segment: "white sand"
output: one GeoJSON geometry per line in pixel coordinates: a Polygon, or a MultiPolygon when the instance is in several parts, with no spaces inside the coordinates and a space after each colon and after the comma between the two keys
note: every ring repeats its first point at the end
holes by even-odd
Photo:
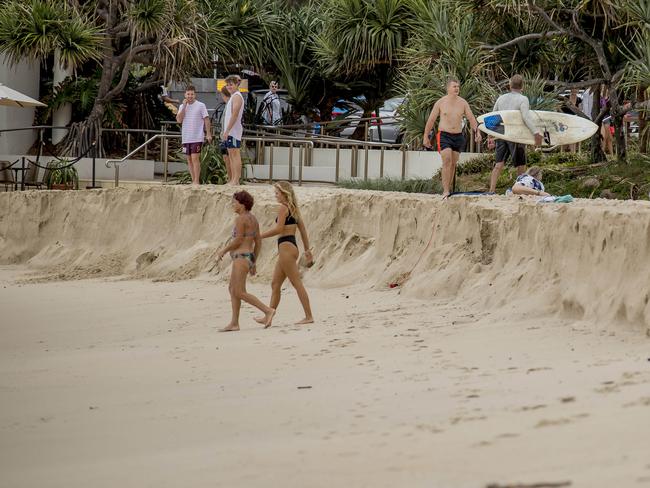
{"type": "MultiPolygon", "coordinates": [[[[211,251],[229,233],[228,194],[216,189],[165,188],[71,193],[33,192],[0,196],[0,307],[0,487],[256,487],[260,486],[485,487],[490,483],[509,484],[572,481],[571,487],[629,487],[650,485],[650,356],[648,286],[650,247],[650,205],[621,202],[578,202],[563,206],[543,206],[500,198],[440,202],[439,198],[309,189],[299,192],[319,263],[305,274],[318,322],[304,329],[289,324],[302,316],[295,293],[288,288],[273,328],[264,330],[252,321],[252,309],[244,308],[240,333],[218,334],[216,328],[228,322],[230,309],[223,269],[209,274],[211,251]],[[437,228],[431,245],[418,263],[434,222],[437,228]],[[386,284],[397,279],[403,286],[390,290],[386,284]]],[[[248,288],[266,299],[274,251],[270,242],[261,263],[261,276],[248,288]]],[[[265,226],[273,221],[270,189],[255,189],[257,213],[265,226]]]]}

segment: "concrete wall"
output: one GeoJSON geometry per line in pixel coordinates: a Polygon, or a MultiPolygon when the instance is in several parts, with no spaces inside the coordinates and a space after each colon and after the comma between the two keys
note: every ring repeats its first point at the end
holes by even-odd
{"type": "MultiPolygon", "coordinates": [[[[14,66],[10,65],[8,61],[4,55],[0,55],[0,83],[18,91],[35,99],[39,99],[40,67],[38,63],[22,62],[14,66]]],[[[37,131],[20,131],[18,132],[0,133],[0,154],[26,153],[38,136],[37,131]]],[[[25,127],[33,126],[35,108],[24,108],[0,106],[0,129],[5,129],[25,127]]]]}
{"type": "MultiPolygon", "coordinates": [[[[120,180],[141,181],[152,181],[154,178],[154,161],[146,160],[128,160],[120,165],[120,180]]],[[[95,168],[97,180],[110,180],[114,179],[114,167],[107,168],[105,164],[108,159],[102,158],[97,158],[95,168]]],[[[92,178],[92,158],[83,158],[75,165],[80,179],[89,180],[92,178]]],[[[12,154],[0,154],[0,160],[13,162],[22,157],[22,155],[12,154]]],[[[39,165],[46,166],[48,162],[56,158],[43,156],[39,160],[39,165]]],[[[44,170],[39,168],[39,179],[42,178],[44,170]]],[[[36,156],[29,156],[29,159],[35,161],[36,156]]],[[[21,163],[18,163],[16,167],[20,167],[21,163]]],[[[27,166],[27,160],[25,164],[27,166]]]]}
{"type": "MultiPolygon", "coordinates": [[[[381,161],[381,150],[377,149],[368,150],[367,175],[369,179],[385,178],[400,179],[402,175],[402,152],[397,150],[385,150],[383,158],[383,169],[381,161]]],[[[404,167],[406,179],[421,178],[430,178],[439,171],[442,165],[440,154],[436,151],[404,151],[404,167]]],[[[336,182],[336,149],[316,148],[313,152],[313,158],[311,166],[303,166],[303,179],[307,180],[336,182]]],[[[289,147],[278,147],[273,149],[273,179],[289,179],[289,147]]],[[[261,165],[247,165],[249,178],[269,179],[271,154],[271,149],[266,146],[263,160],[265,164],[261,165]]],[[[339,149],[339,179],[351,179],[352,157],[352,149],[339,149]]],[[[357,157],[357,170],[356,177],[361,178],[366,177],[366,155],[365,151],[359,151],[357,157]]],[[[293,148],[291,179],[297,180],[299,175],[300,148],[293,148]]],[[[460,163],[482,155],[478,153],[461,153],[460,163]]]]}

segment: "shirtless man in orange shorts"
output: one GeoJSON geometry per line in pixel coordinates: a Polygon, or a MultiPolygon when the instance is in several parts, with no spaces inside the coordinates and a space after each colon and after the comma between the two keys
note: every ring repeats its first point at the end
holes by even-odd
{"type": "Polygon", "coordinates": [[[436,121],[440,117],[437,135],[437,144],[442,160],[442,172],[443,198],[448,198],[459,156],[465,145],[465,138],[462,131],[463,127],[463,117],[467,118],[469,122],[477,143],[481,143],[482,137],[477,122],[467,102],[459,96],[460,86],[459,81],[451,77],[447,82],[447,95],[438,100],[433,107],[425,127],[423,138],[423,145],[428,148],[433,147],[429,135],[436,121]]]}

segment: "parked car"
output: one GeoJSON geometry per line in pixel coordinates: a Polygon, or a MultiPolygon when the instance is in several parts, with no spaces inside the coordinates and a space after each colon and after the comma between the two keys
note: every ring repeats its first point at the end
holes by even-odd
{"type": "Polygon", "coordinates": [[[369,140],[376,142],[382,142],[395,144],[400,143],[403,137],[403,133],[397,115],[397,111],[404,102],[405,97],[395,97],[385,101],[383,106],[379,109],[379,119],[370,126],[369,133],[369,140]]]}
{"type": "Polygon", "coordinates": [[[357,121],[363,116],[363,110],[359,105],[353,102],[339,99],[333,108],[331,116],[332,120],[341,122],[341,125],[327,123],[325,130],[327,135],[346,138],[350,138],[356,129],[359,122],[357,121]]]}

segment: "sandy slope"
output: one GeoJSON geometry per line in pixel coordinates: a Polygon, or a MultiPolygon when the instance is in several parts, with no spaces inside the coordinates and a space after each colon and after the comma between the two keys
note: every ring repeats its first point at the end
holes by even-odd
{"type": "MultiPolygon", "coordinates": [[[[309,231],[316,248],[317,266],[307,274],[309,283],[330,288],[359,282],[378,290],[412,272],[402,288],[408,296],[460,298],[471,307],[498,308],[517,299],[526,308],[541,313],[559,313],[573,317],[650,326],[650,294],[647,268],[650,261],[650,202],[583,200],[568,204],[544,204],[501,197],[487,198],[459,198],[445,203],[436,197],[306,187],[298,192],[309,231]],[[430,247],[425,247],[434,231],[430,247]]],[[[188,279],[211,267],[214,249],[228,238],[233,220],[228,205],[232,192],[222,188],[171,187],[134,190],[112,190],[77,192],[28,192],[0,194],[0,244],[3,248],[0,264],[26,263],[53,279],[119,275],[169,280],[188,279]]],[[[263,226],[271,225],[276,207],[270,187],[251,188],[258,201],[254,209],[263,226]]],[[[261,258],[260,281],[268,281],[273,267],[274,245],[271,241],[261,258]]]]}
{"type": "MultiPolygon", "coordinates": [[[[214,331],[229,319],[229,305],[223,268],[209,274],[211,252],[229,234],[228,194],[219,189],[168,188],[131,191],[0,194],[0,310],[0,487],[259,487],[263,486],[484,487],[491,483],[507,484],[572,481],[571,487],[650,487],[650,388],[648,281],[650,205],[601,201],[544,206],[500,198],[441,202],[438,198],[320,189],[299,191],[319,264],[305,273],[318,323],[305,329],[289,325],[302,314],[294,293],[288,289],[274,328],[264,331],[251,320],[252,310],[244,310],[241,333],[218,334],[214,331]],[[386,283],[398,280],[403,286],[388,290],[386,283]]],[[[256,212],[265,226],[271,224],[274,206],[269,188],[255,188],[256,212]]],[[[266,298],[274,251],[269,242],[253,292],[266,298]]]]}

